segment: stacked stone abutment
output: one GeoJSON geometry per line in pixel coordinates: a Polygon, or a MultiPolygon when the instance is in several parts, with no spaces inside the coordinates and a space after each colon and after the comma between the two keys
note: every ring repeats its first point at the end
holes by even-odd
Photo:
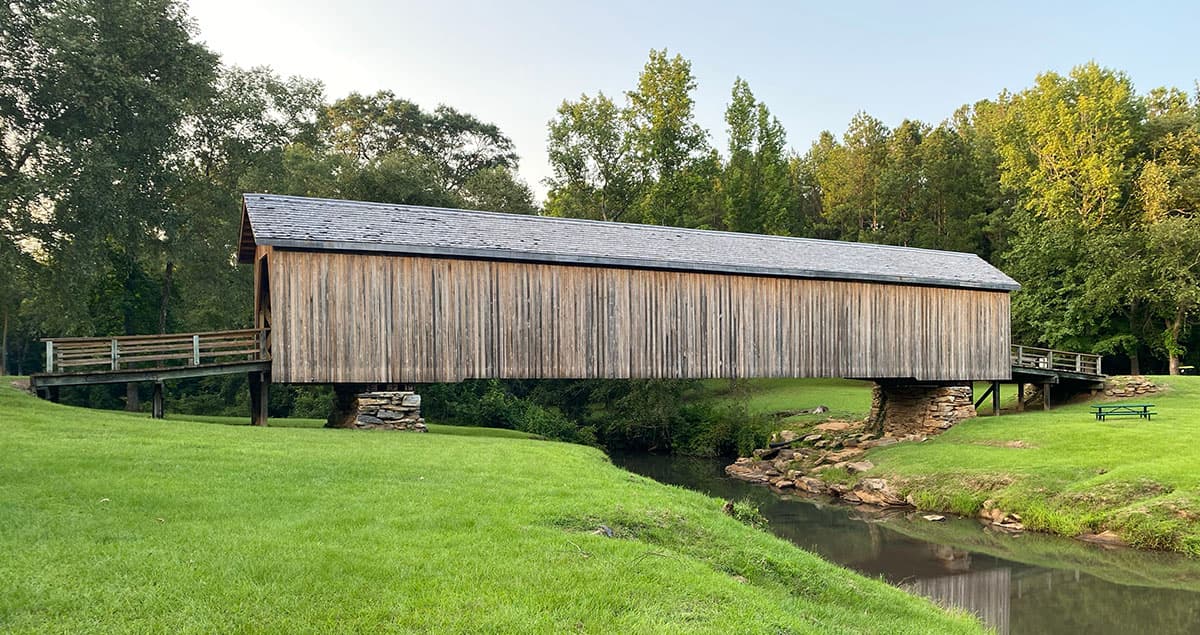
{"type": "Polygon", "coordinates": [[[873,389],[871,410],[868,416],[868,426],[878,434],[893,437],[929,436],[939,434],[959,422],[977,416],[972,400],[971,386],[912,385],[885,383],[876,383],[873,389]]]}
{"type": "Polygon", "coordinates": [[[428,431],[420,412],[421,408],[421,396],[411,391],[379,391],[356,394],[350,390],[336,390],[333,409],[325,427],[360,429],[404,430],[422,432],[428,431]]]}

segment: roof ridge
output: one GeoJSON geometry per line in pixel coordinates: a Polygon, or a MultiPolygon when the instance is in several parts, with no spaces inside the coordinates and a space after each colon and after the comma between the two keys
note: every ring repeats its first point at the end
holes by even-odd
{"type": "Polygon", "coordinates": [[[457,208],[330,198],[263,193],[247,193],[243,195],[306,201],[319,201],[364,207],[379,206],[450,213],[491,217],[502,217],[507,220],[546,221],[566,224],[591,225],[607,227],[619,226],[641,231],[677,231],[707,235],[723,235],[733,237],[777,240],[781,242],[813,243],[863,248],[892,250],[905,252],[936,253],[966,258],[974,258],[987,262],[975,253],[876,243],[767,234],[649,224],[553,216],[537,214],[533,215],[457,208]]]}
{"type": "MultiPolygon", "coordinates": [[[[510,260],[801,278],[854,280],[958,288],[1016,290],[1021,285],[976,254],[891,245],[546,216],[526,215],[440,207],[248,192],[242,196],[255,244],[287,248],[510,260]]],[[[238,258],[248,262],[251,254],[242,249],[238,258]]]]}

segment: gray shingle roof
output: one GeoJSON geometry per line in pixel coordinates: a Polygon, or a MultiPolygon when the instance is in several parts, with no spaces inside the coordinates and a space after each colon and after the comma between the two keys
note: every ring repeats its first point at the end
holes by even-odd
{"type": "Polygon", "coordinates": [[[1016,290],[1018,283],[974,254],[858,243],[535,216],[263,194],[245,194],[244,201],[254,243],[279,247],[443,256],[809,278],[858,280],[949,287],[1016,290]]]}

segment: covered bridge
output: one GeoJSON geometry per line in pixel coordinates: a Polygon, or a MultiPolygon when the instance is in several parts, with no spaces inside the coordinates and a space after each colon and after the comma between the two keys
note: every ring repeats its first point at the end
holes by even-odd
{"type": "Polygon", "coordinates": [[[1010,293],[1019,285],[974,254],[866,244],[364,202],[246,194],[238,261],[255,265],[255,326],[269,329],[270,381],[292,383],[371,384],[453,382],[468,378],[621,378],[842,377],[939,383],[1010,379],[1010,293]]]}

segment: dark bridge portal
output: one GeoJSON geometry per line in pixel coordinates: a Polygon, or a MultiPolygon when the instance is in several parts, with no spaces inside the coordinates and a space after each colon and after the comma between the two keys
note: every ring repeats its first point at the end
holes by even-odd
{"type": "Polygon", "coordinates": [[[376,384],[457,381],[467,378],[847,377],[945,382],[1011,378],[1009,294],[1018,284],[973,254],[830,241],[346,201],[249,194],[245,197],[239,262],[256,264],[256,326],[270,329],[271,381],[291,383],[376,384]]]}

